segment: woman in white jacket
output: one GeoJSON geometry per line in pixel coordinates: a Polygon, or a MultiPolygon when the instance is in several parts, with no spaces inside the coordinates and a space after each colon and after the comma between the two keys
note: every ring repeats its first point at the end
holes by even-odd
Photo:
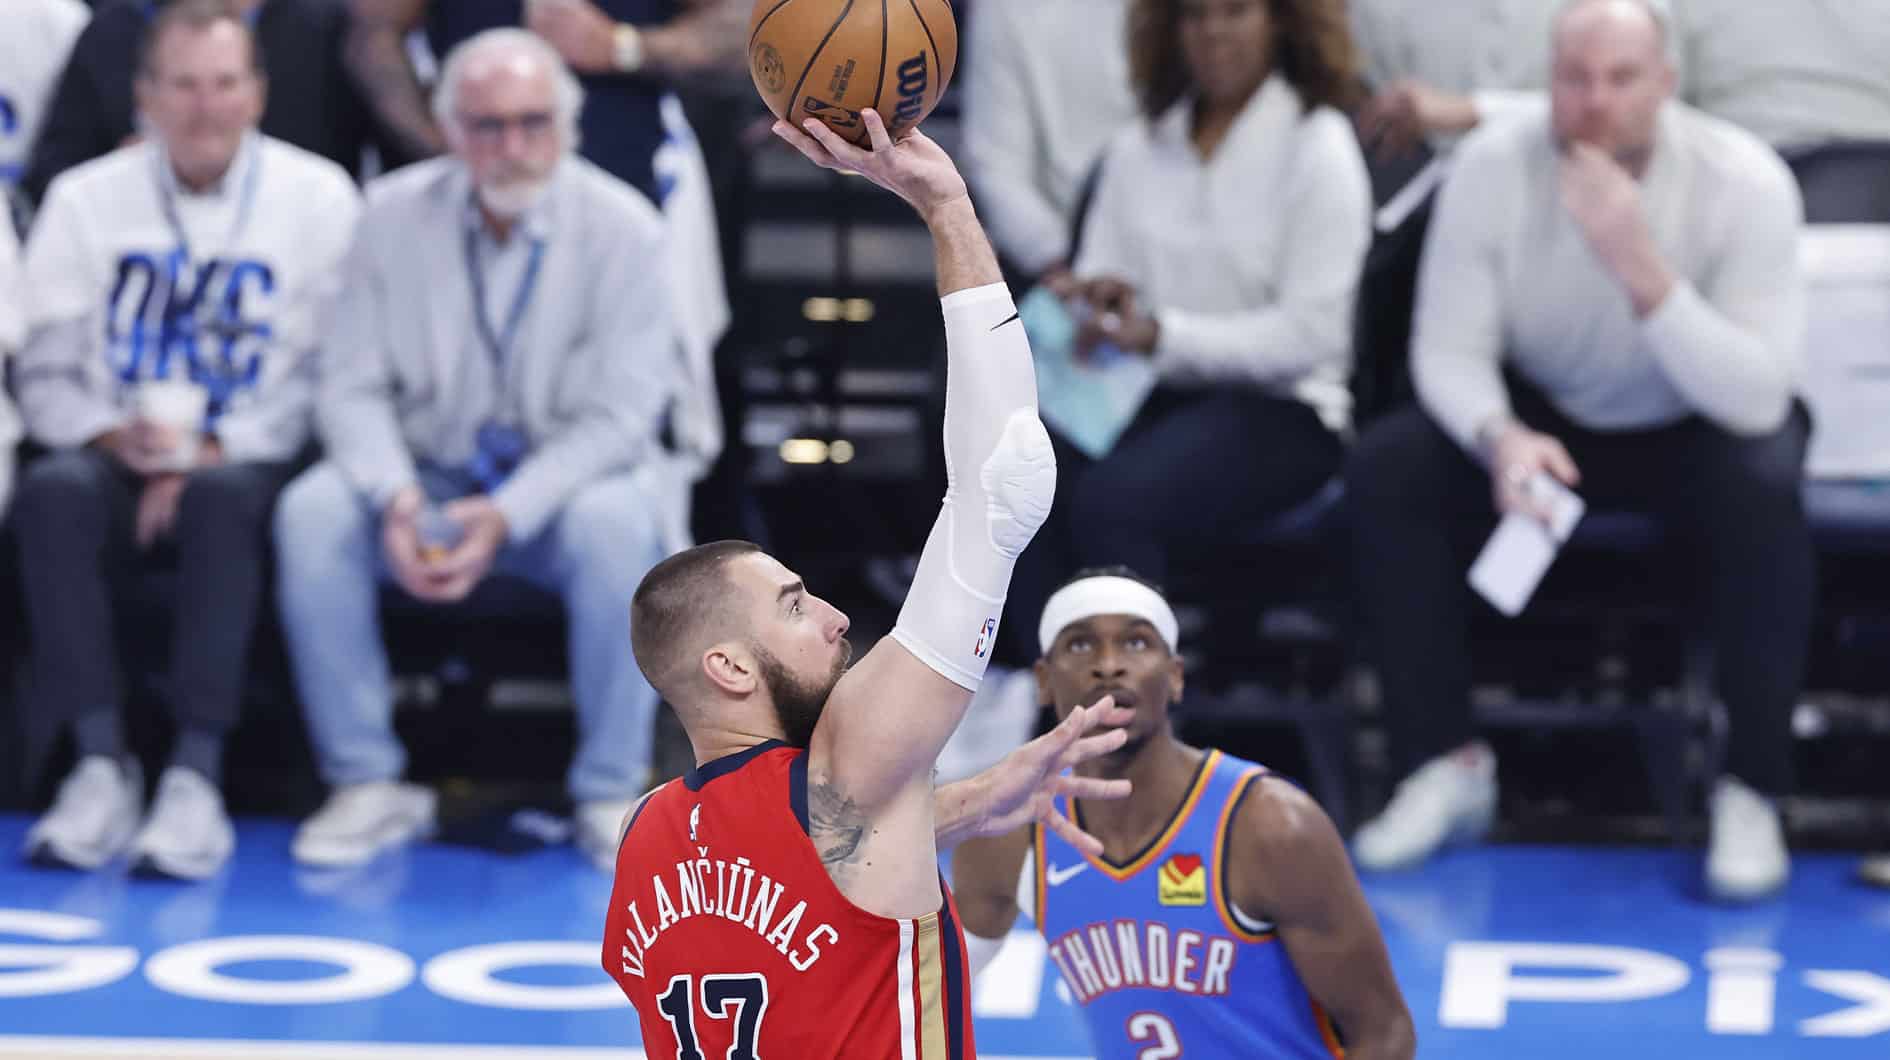
{"type": "Polygon", "coordinates": [[[1083,325],[1077,339],[1078,356],[1112,347],[1151,366],[1156,386],[1113,446],[1097,458],[1059,438],[1059,495],[1052,521],[1038,536],[1012,588],[1014,630],[1033,630],[1043,595],[1079,567],[1125,564],[1160,582],[1175,555],[1225,544],[1230,534],[1309,500],[1338,471],[1350,416],[1351,314],[1369,233],[1370,189],[1363,158],[1345,111],[1358,82],[1358,57],[1341,0],[1134,0],[1129,15],[1130,67],[1144,118],[1118,133],[1105,154],[1069,280],[1057,291],[1083,325]]]}

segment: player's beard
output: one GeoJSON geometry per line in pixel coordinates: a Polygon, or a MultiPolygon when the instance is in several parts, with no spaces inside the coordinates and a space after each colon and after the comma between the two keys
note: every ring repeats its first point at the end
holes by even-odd
{"type": "Polygon", "coordinates": [[[793,674],[775,657],[762,646],[753,645],[762,678],[769,690],[785,742],[792,746],[804,748],[810,745],[812,735],[828,699],[850,660],[851,644],[842,638],[840,652],[831,671],[824,679],[802,680],[793,674]]]}

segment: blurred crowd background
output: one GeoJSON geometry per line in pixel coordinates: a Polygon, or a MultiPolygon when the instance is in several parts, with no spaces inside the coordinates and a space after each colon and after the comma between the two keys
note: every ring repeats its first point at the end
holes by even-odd
{"type": "MultiPolygon", "coordinates": [[[[960,160],[1031,332],[1060,467],[1056,514],[1020,563],[989,679],[940,773],[969,774],[1038,726],[1031,634],[1047,593],[1080,567],[1122,564],[1165,586],[1183,616],[1188,736],[1266,761],[1308,784],[1374,870],[1417,863],[1447,842],[1489,835],[1708,843],[1708,883],[1734,898],[1776,891],[1792,844],[1870,849],[1890,828],[1890,33],[1882,0],[959,0],[960,66],[926,130],[960,160]],[[1555,563],[1517,616],[1484,604],[1465,575],[1502,519],[1555,563]],[[1587,506],[1571,528],[1556,482],[1587,506]]],[[[230,856],[229,813],[294,814],[298,861],[343,866],[427,834],[499,846],[570,840],[607,865],[628,801],[690,760],[627,650],[628,599],[645,569],[693,540],[754,539],[850,613],[859,643],[889,627],[939,498],[942,344],[926,231],[890,196],[810,166],[775,140],[746,70],[744,0],[5,0],[0,39],[0,348],[8,353],[0,458],[0,800],[38,816],[25,855],[83,871],[125,854],[162,875],[205,877],[230,856]],[[545,806],[557,828],[520,829],[518,806],[545,806]]]]}

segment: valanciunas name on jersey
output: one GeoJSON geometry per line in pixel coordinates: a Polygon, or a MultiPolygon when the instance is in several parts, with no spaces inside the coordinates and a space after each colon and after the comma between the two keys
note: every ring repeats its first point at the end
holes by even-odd
{"type": "Polygon", "coordinates": [[[645,956],[669,929],[694,917],[716,916],[750,929],[779,951],[797,972],[805,972],[821,958],[823,944],[838,944],[841,936],[831,924],[823,922],[803,929],[802,922],[809,903],[799,899],[776,920],[784,895],[784,885],[754,870],[746,856],[731,862],[703,857],[675,864],[674,897],[662,874],[651,875],[647,895],[650,905],[640,906],[641,898],[628,903],[629,923],[621,949],[622,972],[643,978],[645,956]]]}

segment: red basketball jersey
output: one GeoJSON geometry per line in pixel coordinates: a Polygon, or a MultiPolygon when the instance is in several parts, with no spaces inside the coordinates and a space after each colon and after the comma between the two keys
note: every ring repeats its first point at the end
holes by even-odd
{"type": "Polygon", "coordinates": [[[805,752],[773,740],[702,766],[654,791],[638,811],[620,848],[602,952],[603,965],[638,1010],[645,1051],[650,1060],[826,1060],[964,1060],[975,1057],[963,939],[948,888],[939,911],[916,919],[891,919],[857,908],[834,886],[808,837],[805,752]]]}

